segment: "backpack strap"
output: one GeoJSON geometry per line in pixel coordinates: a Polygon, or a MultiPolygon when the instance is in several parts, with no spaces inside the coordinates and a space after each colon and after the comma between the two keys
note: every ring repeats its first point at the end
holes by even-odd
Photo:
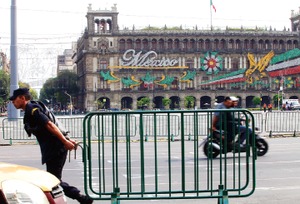
{"type": "MultiPolygon", "coordinates": [[[[49,118],[49,120],[55,124],[56,124],[56,119],[54,115],[43,102],[39,101],[32,101],[30,102],[38,106],[39,108],[40,106],[40,110],[49,118]]],[[[33,109],[31,114],[33,115],[34,111],[38,108],[35,108],[33,109]]]]}

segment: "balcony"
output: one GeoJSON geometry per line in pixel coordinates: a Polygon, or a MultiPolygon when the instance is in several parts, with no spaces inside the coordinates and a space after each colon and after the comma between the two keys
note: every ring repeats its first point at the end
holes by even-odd
{"type": "Polygon", "coordinates": [[[97,92],[110,92],[112,90],[109,88],[99,88],[98,87],[97,92]]]}

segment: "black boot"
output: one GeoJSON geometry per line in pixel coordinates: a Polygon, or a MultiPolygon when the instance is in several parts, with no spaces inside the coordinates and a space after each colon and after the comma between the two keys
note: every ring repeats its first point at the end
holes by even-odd
{"type": "Polygon", "coordinates": [[[93,202],[93,200],[87,196],[86,195],[82,195],[80,194],[76,200],[81,204],[92,204],[93,202]]]}

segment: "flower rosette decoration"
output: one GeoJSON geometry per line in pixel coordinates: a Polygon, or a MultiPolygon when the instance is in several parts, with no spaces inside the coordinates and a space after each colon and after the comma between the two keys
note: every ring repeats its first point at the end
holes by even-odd
{"type": "Polygon", "coordinates": [[[222,61],[222,57],[218,56],[217,52],[207,52],[203,58],[201,58],[201,68],[204,72],[205,70],[207,74],[216,74],[221,70],[223,69],[222,61]]]}

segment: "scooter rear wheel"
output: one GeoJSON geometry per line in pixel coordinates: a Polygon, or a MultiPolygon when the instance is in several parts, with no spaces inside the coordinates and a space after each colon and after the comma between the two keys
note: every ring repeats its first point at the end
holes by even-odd
{"type": "Polygon", "coordinates": [[[268,149],[268,143],[262,138],[260,138],[256,140],[256,146],[257,152],[257,156],[263,156],[267,153],[268,149]]]}
{"type": "Polygon", "coordinates": [[[211,159],[215,158],[220,154],[220,150],[213,146],[211,142],[206,142],[204,146],[203,147],[203,151],[206,156],[206,157],[211,159]]]}

